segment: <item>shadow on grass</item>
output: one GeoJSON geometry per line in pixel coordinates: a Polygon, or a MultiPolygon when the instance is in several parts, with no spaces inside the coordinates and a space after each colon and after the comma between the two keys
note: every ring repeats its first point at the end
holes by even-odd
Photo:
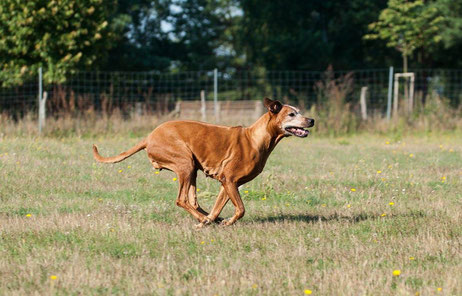
{"type": "MultiPolygon", "coordinates": [[[[312,223],[321,222],[342,221],[346,221],[352,223],[356,223],[367,220],[373,220],[381,218],[381,214],[371,213],[362,213],[357,215],[349,216],[335,214],[327,216],[318,215],[300,214],[283,214],[275,216],[257,217],[248,222],[253,223],[267,223],[290,222],[299,222],[312,223]]],[[[392,216],[388,216],[387,219],[391,218],[402,217],[411,217],[418,218],[425,217],[425,214],[421,212],[413,212],[409,213],[397,214],[392,216]]]]}

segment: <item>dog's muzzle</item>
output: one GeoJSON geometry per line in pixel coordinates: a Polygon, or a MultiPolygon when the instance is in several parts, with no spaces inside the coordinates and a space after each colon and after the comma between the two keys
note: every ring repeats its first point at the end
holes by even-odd
{"type": "Polygon", "coordinates": [[[293,126],[289,126],[285,128],[285,131],[292,135],[299,137],[307,137],[309,133],[309,130],[306,129],[314,126],[314,119],[307,118],[306,121],[305,125],[302,127],[293,126]]]}

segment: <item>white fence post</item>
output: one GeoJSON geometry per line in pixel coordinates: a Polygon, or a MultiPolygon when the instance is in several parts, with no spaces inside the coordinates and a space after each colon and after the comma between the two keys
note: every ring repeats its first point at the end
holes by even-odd
{"type": "Polygon", "coordinates": [[[365,86],[361,88],[360,101],[361,111],[361,115],[363,120],[367,120],[367,113],[366,96],[368,87],[366,86],[365,86]]]}
{"type": "Polygon", "coordinates": [[[409,113],[411,113],[413,112],[414,100],[414,90],[415,76],[414,73],[411,77],[410,82],[410,90],[409,105],[409,113]]]}
{"type": "Polygon", "coordinates": [[[39,76],[38,84],[39,88],[38,99],[38,127],[39,135],[41,134],[42,130],[45,126],[46,112],[46,108],[47,92],[43,92],[43,90],[42,67],[40,67],[38,72],[39,76]]]}
{"type": "Polygon", "coordinates": [[[391,111],[392,97],[393,79],[393,75],[394,69],[392,65],[389,69],[389,78],[388,93],[387,110],[386,117],[387,115],[387,120],[389,121],[391,117],[391,111]]]}
{"type": "Polygon", "coordinates": [[[218,122],[219,120],[219,111],[217,94],[218,88],[218,72],[216,68],[214,70],[214,109],[215,121],[218,122]]]}
{"type": "Polygon", "coordinates": [[[203,90],[202,89],[200,93],[201,103],[201,120],[205,122],[206,120],[206,108],[205,91],[203,90]]]}
{"type": "MultiPolygon", "coordinates": [[[[404,98],[408,100],[407,105],[408,103],[407,110],[404,110],[408,112],[408,113],[412,112],[413,102],[414,98],[414,89],[415,73],[411,72],[406,72],[408,73],[398,73],[394,74],[394,88],[393,117],[396,117],[398,114],[398,106],[399,84],[399,78],[403,77],[404,78],[410,78],[410,97],[408,98],[404,98]]],[[[407,81],[404,82],[407,83],[407,81]]]]}
{"type": "Polygon", "coordinates": [[[394,87],[393,104],[393,117],[396,118],[398,114],[398,103],[399,85],[398,80],[400,79],[398,77],[395,73],[394,82],[394,87]]]}

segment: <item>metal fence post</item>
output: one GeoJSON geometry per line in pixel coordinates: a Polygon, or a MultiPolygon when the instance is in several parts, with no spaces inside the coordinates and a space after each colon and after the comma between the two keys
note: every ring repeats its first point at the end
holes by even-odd
{"type": "Polygon", "coordinates": [[[217,96],[218,86],[218,72],[216,67],[214,70],[214,109],[215,121],[218,122],[219,120],[219,116],[218,111],[219,113],[218,106],[218,100],[217,96]]]}
{"type": "Polygon", "coordinates": [[[43,92],[42,69],[42,67],[39,67],[38,74],[39,74],[38,81],[38,110],[38,129],[39,135],[40,135],[45,125],[46,110],[44,109],[46,108],[45,103],[47,98],[47,94],[43,92]]]}
{"type": "Polygon", "coordinates": [[[391,110],[392,98],[393,80],[393,75],[394,69],[392,65],[389,69],[389,78],[388,93],[387,110],[386,117],[387,115],[387,120],[389,121],[391,117],[391,110]]]}

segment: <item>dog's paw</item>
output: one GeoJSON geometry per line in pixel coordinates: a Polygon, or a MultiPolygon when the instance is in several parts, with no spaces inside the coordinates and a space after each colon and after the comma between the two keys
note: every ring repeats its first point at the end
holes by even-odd
{"type": "Polygon", "coordinates": [[[195,225],[195,229],[200,229],[212,223],[212,220],[207,217],[203,219],[203,221],[195,225]]]}
{"type": "Polygon", "coordinates": [[[235,223],[230,219],[226,219],[226,220],[221,221],[220,225],[223,226],[229,226],[235,223]]]}
{"type": "Polygon", "coordinates": [[[196,230],[199,230],[205,227],[207,225],[202,222],[197,224],[194,226],[195,231],[196,230]]]}

